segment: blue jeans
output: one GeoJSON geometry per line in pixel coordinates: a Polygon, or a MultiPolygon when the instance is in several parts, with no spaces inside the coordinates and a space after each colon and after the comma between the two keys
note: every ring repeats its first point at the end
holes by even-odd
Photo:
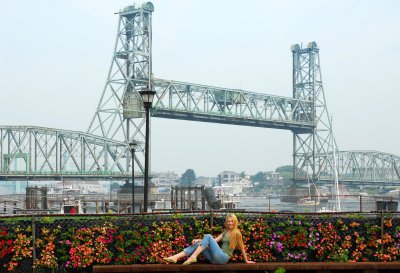
{"type": "Polygon", "coordinates": [[[201,246],[203,250],[202,252],[205,256],[208,261],[213,264],[225,264],[229,262],[230,257],[220,248],[218,244],[215,240],[210,234],[206,234],[201,241],[202,242],[196,242],[195,244],[188,247],[183,250],[188,256],[192,255],[195,250],[200,246],[201,246]]]}

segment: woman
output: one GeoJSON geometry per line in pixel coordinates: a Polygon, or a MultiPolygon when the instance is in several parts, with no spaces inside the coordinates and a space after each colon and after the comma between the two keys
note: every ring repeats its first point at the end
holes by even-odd
{"type": "Polygon", "coordinates": [[[177,254],[163,259],[170,263],[176,263],[181,258],[188,256],[190,257],[182,264],[187,265],[197,262],[197,257],[200,253],[204,254],[207,260],[213,264],[226,264],[232,258],[234,249],[238,249],[241,251],[243,258],[246,263],[255,263],[255,262],[248,260],[245,250],[241,232],[238,229],[238,218],[233,214],[228,214],[225,221],[225,231],[216,238],[214,239],[211,234],[207,234],[201,239],[195,239],[192,241],[192,245],[186,248],[181,252],[177,254]],[[222,241],[221,248],[217,243],[222,241]]]}

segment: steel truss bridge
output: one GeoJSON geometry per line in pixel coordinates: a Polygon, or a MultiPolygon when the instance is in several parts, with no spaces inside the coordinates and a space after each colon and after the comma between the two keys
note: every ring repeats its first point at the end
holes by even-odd
{"type": "Polygon", "coordinates": [[[332,181],[335,167],[340,181],[350,183],[400,184],[399,166],[400,157],[390,154],[373,151],[340,151],[333,136],[331,119],[328,111],[323,86],[318,45],[313,41],[304,48],[297,44],[291,47],[292,57],[293,86],[292,97],[283,97],[232,89],[154,78],[152,71],[152,15],[154,8],[152,3],[148,2],[138,6],[128,6],[119,12],[119,23],[112,62],[103,92],[93,117],[90,121],[87,132],[82,132],[27,126],[0,126],[0,180],[32,180],[83,179],[108,180],[127,179],[131,177],[132,164],[128,143],[132,141],[139,142],[140,146],[134,157],[135,177],[143,177],[144,165],[145,116],[142,102],[138,90],[151,89],[157,91],[151,114],[154,117],[280,129],[292,131],[293,136],[293,181],[304,181],[311,177],[313,181],[332,181]]]}

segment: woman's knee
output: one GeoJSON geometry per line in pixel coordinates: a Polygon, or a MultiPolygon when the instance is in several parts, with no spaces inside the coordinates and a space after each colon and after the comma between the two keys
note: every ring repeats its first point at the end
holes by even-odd
{"type": "Polygon", "coordinates": [[[203,238],[205,239],[208,238],[213,238],[211,234],[205,234],[203,238]]]}

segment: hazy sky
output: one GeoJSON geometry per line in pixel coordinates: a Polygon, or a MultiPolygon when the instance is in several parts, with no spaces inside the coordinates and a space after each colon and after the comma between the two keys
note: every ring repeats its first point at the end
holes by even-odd
{"type": "MultiPolygon", "coordinates": [[[[292,64],[290,48],[292,44],[316,41],[320,49],[322,76],[329,112],[333,116],[334,132],[340,150],[374,150],[400,155],[399,135],[400,69],[400,1],[393,0],[367,1],[336,0],[268,1],[154,0],[153,27],[153,72],[155,77],[216,86],[235,88],[268,94],[290,97],[292,92],[292,64]]],[[[134,2],[122,0],[71,0],[65,1],[43,0],[3,1],[0,13],[0,125],[29,125],[81,131],[86,131],[100,98],[111,62],[119,17],[113,13],[134,2]]],[[[153,118],[152,123],[152,171],[174,171],[181,175],[188,168],[194,169],[197,175],[215,176],[223,170],[244,171],[249,174],[272,170],[279,166],[292,164],[292,135],[290,131],[153,118]]]]}

